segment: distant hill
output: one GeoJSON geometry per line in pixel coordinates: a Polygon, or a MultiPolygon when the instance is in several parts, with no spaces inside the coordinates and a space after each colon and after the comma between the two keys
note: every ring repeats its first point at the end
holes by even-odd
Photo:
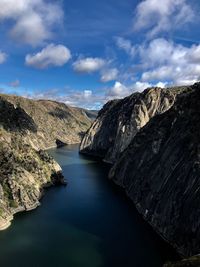
{"type": "Polygon", "coordinates": [[[8,95],[0,95],[0,114],[1,112],[0,122],[7,130],[16,131],[25,129],[25,133],[23,139],[37,149],[44,149],[55,146],[59,142],[66,144],[72,144],[81,142],[82,135],[91,125],[90,111],[86,111],[82,109],[71,107],[59,102],[46,100],[32,100],[21,97],[8,95]],[[17,125],[14,117],[14,113],[18,121],[17,125]],[[7,109],[4,107],[10,107],[7,109]]]}

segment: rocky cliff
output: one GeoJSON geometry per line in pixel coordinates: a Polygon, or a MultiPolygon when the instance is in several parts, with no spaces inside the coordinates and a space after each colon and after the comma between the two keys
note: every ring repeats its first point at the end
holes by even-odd
{"type": "Polygon", "coordinates": [[[199,193],[200,187],[200,110],[199,106],[200,100],[200,84],[196,84],[188,89],[188,92],[178,96],[176,101],[172,108],[164,113],[156,116],[144,127],[140,130],[124,153],[111,170],[110,177],[118,184],[123,187],[128,195],[133,201],[139,211],[150,224],[167,240],[177,248],[179,252],[185,255],[191,255],[198,254],[200,250],[199,242],[200,238],[200,195],[199,193]]]}
{"type": "Polygon", "coordinates": [[[113,163],[128,146],[138,131],[148,123],[151,118],[168,110],[173,104],[177,94],[186,89],[183,87],[177,87],[170,90],[158,88],[150,88],[141,93],[136,93],[121,100],[116,100],[108,102],[99,113],[97,118],[87,132],[82,141],[80,148],[80,152],[97,156],[104,158],[105,161],[113,163]]]}
{"type": "Polygon", "coordinates": [[[168,263],[163,266],[166,267],[199,267],[200,265],[200,255],[195,255],[197,256],[194,256],[188,259],[185,259],[181,261],[173,263],[168,263]]]}
{"type": "Polygon", "coordinates": [[[91,124],[91,120],[88,115],[88,111],[81,109],[68,106],[64,104],[53,101],[43,100],[36,101],[20,97],[7,95],[0,95],[0,124],[4,124],[5,127],[11,127],[15,132],[15,124],[17,124],[17,132],[19,127],[25,127],[26,132],[26,136],[23,137],[31,146],[37,149],[45,149],[49,147],[55,147],[60,144],[69,144],[80,143],[83,133],[89,128],[91,124]],[[14,120],[14,116],[16,116],[16,120],[20,120],[20,122],[16,121],[13,125],[14,120]],[[27,119],[29,123],[27,126],[27,119]],[[10,120],[10,124],[8,124],[10,120]]]}
{"type": "Polygon", "coordinates": [[[63,104],[51,101],[36,101],[14,96],[1,95],[0,98],[0,230],[7,228],[10,224],[14,214],[18,212],[30,210],[37,207],[44,188],[52,185],[65,183],[60,167],[43,149],[54,146],[71,143],[78,143],[83,133],[90,125],[91,121],[84,110],[70,107],[63,104]]]}
{"type": "Polygon", "coordinates": [[[158,88],[152,89],[148,89],[141,94],[135,94],[123,100],[118,100],[108,103],[100,113],[98,117],[87,133],[81,145],[81,152],[88,153],[116,162],[110,172],[110,178],[117,184],[123,187],[129,197],[131,198],[138,210],[160,235],[174,246],[182,254],[186,256],[194,255],[200,253],[200,247],[199,243],[200,237],[200,150],[200,82],[194,85],[182,88],[175,88],[163,90],[158,88]]]}

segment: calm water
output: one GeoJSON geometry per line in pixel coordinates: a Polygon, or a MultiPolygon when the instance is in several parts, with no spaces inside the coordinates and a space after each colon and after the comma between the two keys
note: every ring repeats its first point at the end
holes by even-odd
{"type": "Polygon", "coordinates": [[[121,191],[110,182],[107,178],[108,168],[101,163],[78,155],[78,146],[70,146],[62,148],[50,150],[50,152],[63,168],[63,172],[69,183],[68,187],[58,187],[49,189],[42,200],[42,205],[37,209],[28,213],[17,214],[11,227],[5,231],[0,232],[0,267],[49,267],[53,266],[60,267],[150,267],[161,267],[166,260],[174,258],[173,252],[152,230],[141,218],[135,210],[132,204],[121,191]]]}

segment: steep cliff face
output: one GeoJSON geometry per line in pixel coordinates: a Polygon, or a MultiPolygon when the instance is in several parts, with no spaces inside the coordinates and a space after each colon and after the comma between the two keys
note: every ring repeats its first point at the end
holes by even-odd
{"type": "Polygon", "coordinates": [[[148,123],[151,118],[168,110],[174,103],[177,94],[183,91],[186,88],[174,88],[170,90],[158,88],[150,88],[141,93],[136,93],[121,100],[109,101],[99,113],[97,118],[87,132],[82,141],[80,148],[80,152],[101,157],[106,161],[113,163],[128,146],[131,142],[138,131],[148,123]]]}
{"type": "Polygon", "coordinates": [[[24,136],[26,142],[36,149],[45,149],[49,147],[55,147],[58,143],[69,144],[80,143],[83,133],[90,127],[91,123],[91,119],[87,116],[87,112],[82,109],[76,108],[71,107],[64,104],[53,101],[49,101],[45,100],[36,101],[15,96],[4,95],[0,95],[0,121],[1,125],[4,121],[4,127],[12,129],[10,130],[15,130],[16,123],[18,127],[16,130],[20,127],[26,127],[26,136],[24,136]],[[31,125],[27,125],[26,120],[28,120],[31,125]],[[16,117],[16,121],[14,124],[14,117],[16,117]],[[9,125],[9,119],[11,123],[9,125]]]}
{"type": "Polygon", "coordinates": [[[194,256],[188,259],[185,259],[181,261],[173,263],[168,263],[163,266],[166,267],[199,267],[200,265],[200,255],[195,255],[197,256],[194,256]]]}
{"type": "Polygon", "coordinates": [[[164,90],[157,88],[146,89],[143,94],[135,94],[122,100],[111,101],[100,111],[96,120],[86,134],[83,140],[80,148],[82,153],[86,153],[97,156],[115,163],[109,174],[110,178],[117,184],[123,187],[129,197],[131,198],[138,210],[160,235],[173,245],[182,254],[186,256],[194,255],[200,253],[200,247],[199,243],[200,237],[200,150],[200,82],[192,86],[173,88],[164,90]]]}
{"type": "Polygon", "coordinates": [[[126,150],[110,171],[110,178],[116,183],[123,187],[136,206],[139,211],[144,217],[154,228],[158,232],[167,240],[177,248],[179,252],[187,256],[194,255],[200,253],[200,192],[200,109],[199,105],[200,101],[200,82],[191,87],[184,93],[178,96],[176,101],[172,108],[164,113],[156,116],[144,127],[139,131],[126,150]]]}
{"type": "Polygon", "coordinates": [[[53,146],[69,143],[76,143],[80,142],[81,135],[89,126],[91,121],[84,110],[80,109],[72,108],[60,103],[49,101],[35,101],[13,96],[0,95],[0,230],[7,228],[10,224],[14,214],[21,211],[30,210],[37,207],[44,188],[56,184],[66,184],[62,175],[60,166],[45,152],[41,150],[53,146]]]}
{"type": "Polygon", "coordinates": [[[2,129],[0,131],[0,230],[2,230],[9,226],[14,214],[20,211],[30,210],[36,208],[39,204],[39,200],[41,196],[43,187],[55,184],[61,184],[65,181],[62,175],[60,166],[44,151],[37,151],[30,146],[24,143],[20,136],[16,134],[10,134],[2,129]]]}

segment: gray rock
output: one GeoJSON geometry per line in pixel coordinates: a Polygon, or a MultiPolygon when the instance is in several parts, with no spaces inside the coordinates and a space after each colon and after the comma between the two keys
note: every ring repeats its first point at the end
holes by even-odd
{"type": "Polygon", "coordinates": [[[113,167],[110,172],[110,178],[124,188],[129,197],[131,198],[138,210],[144,217],[154,228],[158,232],[182,254],[186,256],[190,256],[200,253],[200,183],[200,110],[199,106],[200,100],[200,83],[192,86],[188,92],[178,96],[177,100],[172,108],[163,114],[156,116],[142,129],[137,134],[127,149],[113,167]]]}
{"type": "Polygon", "coordinates": [[[141,93],[135,93],[121,100],[116,100],[108,102],[99,113],[97,118],[85,135],[81,143],[80,150],[81,153],[90,154],[104,158],[105,161],[113,163],[128,146],[131,142],[138,131],[148,123],[151,118],[158,114],[160,114],[171,108],[174,103],[177,94],[185,88],[164,89],[158,88],[150,88],[141,93]]]}

